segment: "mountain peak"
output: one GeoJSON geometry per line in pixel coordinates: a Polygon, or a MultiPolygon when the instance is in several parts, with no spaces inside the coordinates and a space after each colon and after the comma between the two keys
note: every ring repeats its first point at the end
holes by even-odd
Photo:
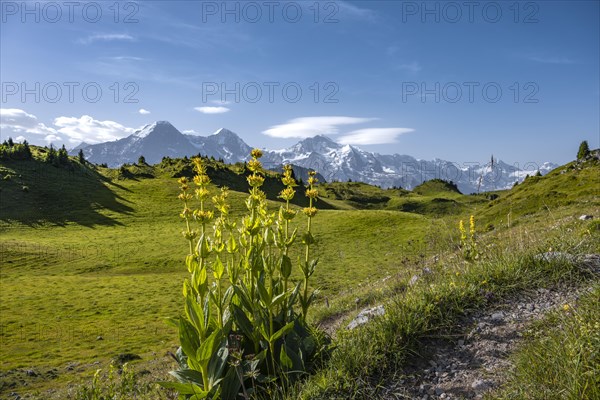
{"type": "Polygon", "coordinates": [[[170,122],[166,121],[157,121],[149,125],[144,126],[141,130],[136,131],[133,135],[139,138],[144,138],[150,135],[170,136],[176,134],[182,135],[170,122]]]}
{"type": "Polygon", "coordinates": [[[224,136],[233,136],[238,137],[238,135],[232,131],[226,128],[221,128],[219,129],[210,136],[214,136],[217,135],[224,136]]]}
{"type": "Polygon", "coordinates": [[[328,153],[332,150],[338,149],[342,146],[330,138],[326,136],[322,135],[316,135],[316,136],[307,138],[303,140],[296,144],[293,148],[294,150],[303,152],[308,153],[314,152],[321,153],[328,153]]]}

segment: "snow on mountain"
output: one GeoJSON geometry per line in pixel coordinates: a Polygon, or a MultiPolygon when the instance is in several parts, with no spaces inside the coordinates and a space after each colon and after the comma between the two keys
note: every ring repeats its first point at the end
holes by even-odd
{"type": "MultiPolygon", "coordinates": [[[[469,193],[510,188],[518,181],[522,181],[526,175],[534,175],[539,170],[543,175],[558,166],[552,163],[516,165],[510,165],[496,159],[487,163],[470,162],[461,164],[439,159],[429,160],[420,160],[408,155],[385,155],[369,152],[351,145],[342,145],[323,135],[319,135],[301,141],[286,149],[264,151],[263,164],[268,169],[279,170],[282,164],[292,164],[298,167],[299,172],[304,173],[309,169],[314,169],[327,181],[360,181],[383,187],[399,187],[411,189],[425,181],[436,178],[454,181],[462,193],[469,193]]],[[[98,164],[105,163],[112,167],[134,162],[143,154],[149,164],[159,163],[164,156],[175,157],[191,156],[199,154],[215,157],[229,163],[242,162],[248,159],[251,147],[232,131],[222,128],[208,136],[184,135],[167,121],[157,121],[120,140],[93,145],[81,144],[70,152],[75,155],[82,148],[87,160],[98,164]]]]}
{"type": "Polygon", "coordinates": [[[225,128],[221,128],[213,134],[208,136],[184,135],[195,149],[195,154],[199,153],[214,157],[218,159],[222,159],[228,163],[241,162],[247,160],[251,149],[237,134],[225,128]]]}
{"type": "Polygon", "coordinates": [[[142,154],[148,163],[152,164],[160,162],[164,156],[177,157],[181,157],[185,155],[189,155],[190,144],[187,138],[176,129],[173,125],[166,121],[159,121],[148,125],[129,136],[115,141],[89,145],[83,148],[84,156],[88,161],[99,164],[104,163],[111,167],[117,167],[125,163],[129,163],[136,162],[142,154]]]}

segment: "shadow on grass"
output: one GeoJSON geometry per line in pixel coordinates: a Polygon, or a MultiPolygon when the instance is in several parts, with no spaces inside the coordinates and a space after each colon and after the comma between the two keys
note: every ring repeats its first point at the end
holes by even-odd
{"type": "Polygon", "coordinates": [[[126,188],[113,182],[89,165],[83,166],[76,163],[58,167],[35,160],[26,161],[3,161],[0,165],[2,172],[0,178],[10,175],[10,179],[1,179],[0,184],[0,222],[18,222],[32,227],[50,224],[61,226],[72,223],[90,227],[97,225],[123,225],[111,217],[99,213],[107,211],[122,214],[131,214],[134,210],[127,205],[128,201],[113,191],[109,185],[121,190],[130,191],[126,188]]]}

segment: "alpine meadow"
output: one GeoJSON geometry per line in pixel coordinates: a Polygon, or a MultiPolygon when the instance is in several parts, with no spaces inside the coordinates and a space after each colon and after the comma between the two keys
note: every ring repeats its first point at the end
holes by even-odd
{"type": "Polygon", "coordinates": [[[600,400],[600,3],[592,1],[447,2],[443,1],[166,1],[64,2],[0,1],[0,398],[10,400],[406,400],[468,399],[487,400],[600,400]]]}

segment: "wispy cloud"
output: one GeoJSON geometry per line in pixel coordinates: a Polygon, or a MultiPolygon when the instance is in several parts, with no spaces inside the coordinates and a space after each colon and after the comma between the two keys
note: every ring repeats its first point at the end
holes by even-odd
{"type": "MultiPolygon", "coordinates": [[[[347,1],[339,0],[334,3],[339,8],[339,13],[342,17],[347,16],[372,22],[376,21],[378,17],[377,13],[371,9],[358,7],[358,6],[347,1]]],[[[332,14],[332,18],[340,19],[333,15],[332,14]]]]}
{"type": "Polygon", "coordinates": [[[103,42],[111,41],[135,41],[136,39],[132,36],[128,34],[118,33],[111,33],[107,34],[96,34],[88,36],[84,38],[79,39],[78,42],[82,44],[89,44],[93,43],[97,41],[105,41],[103,42]]]}
{"type": "Polygon", "coordinates": [[[108,61],[109,60],[120,62],[130,62],[145,61],[145,59],[140,57],[130,56],[115,56],[111,57],[107,57],[108,61]]]}
{"type": "Polygon", "coordinates": [[[535,62],[547,64],[565,64],[563,65],[575,64],[578,62],[572,59],[561,57],[547,57],[533,56],[529,56],[528,59],[535,62]]]}
{"type": "Polygon", "coordinates": [[[220,114],[225,113],[230,111],[230,109],[226,107],[220,106],[214,107],[208,106],[204,106],[206,107],[195,107],[194,109],[204,114],[220,114]]]}
{"type": "Polygon", "coordinates": [[[317,117],[303,117],[290,120],[283,124],[273,126],[261,133],[272,137],[283,138],[305,138],[314,136],[320,134],[327,134],[331,135],[339,133],[339,126],[357,124],[368,122],[373,120],[373,118],[363,118],[343,116],[321,116],[317,117]]]}
{"type": "Polygon", "coordinates": [[[138,110],[138,113],[144,115],[152,114],[151,113],[151,112],[145,109],[142,108],[138,110]]]}
{"type": "Polygon", "coordinates": [[[415,129],[407,128],[367,128],[350,132],[338,138],[337,142],[344,144],[369,145],[380,144],[389,144],[397,142],[397,137],[405,133],[413,132],[415,129]]]}
{"type": "Polygon", "coordinates": [[[396,69],[408,71],[414,73],[420,72],[422,69],[421,65],[418,62],[414,61],[413,62],[400,64],[396,66],[396,69]]]}
{"type": "Polygon", "coordinates": [[[183,130],[182,133],[192,135],[199,135],[199,133],[192,129],[188,129],[190,130],[183,130]]]}

